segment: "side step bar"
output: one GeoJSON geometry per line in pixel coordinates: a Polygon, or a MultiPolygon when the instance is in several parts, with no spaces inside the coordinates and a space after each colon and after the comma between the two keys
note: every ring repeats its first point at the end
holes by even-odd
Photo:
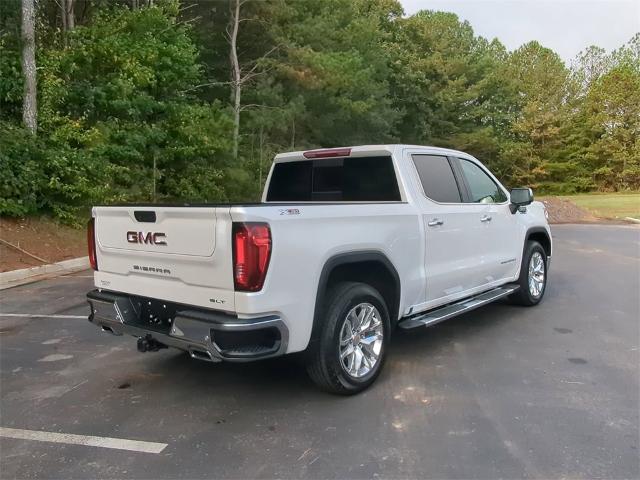
{"type": "Polygon", "coordinates": [[[427,327],[448,319],[462,314],[492,302],[500,298],[511,294],[519,289],[519,285],[515,284],[508,284],[463,300],[458,302],[441,307],[400,320],[398,326],[403,329],[411,329],[419,327],[427,327]]]}

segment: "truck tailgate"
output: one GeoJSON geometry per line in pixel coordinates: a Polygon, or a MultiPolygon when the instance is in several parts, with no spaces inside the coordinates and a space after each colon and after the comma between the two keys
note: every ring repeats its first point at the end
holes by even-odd
{"type": "Polygon", "coordinates": [[[230,311],[234,309],[234,291],[232,267],[231,219],[228,207],[126,207],[95,207],[94,211],[98,268],[95,277],[97,287],[108,289],[113,285],[120,292],[230,311]]]}

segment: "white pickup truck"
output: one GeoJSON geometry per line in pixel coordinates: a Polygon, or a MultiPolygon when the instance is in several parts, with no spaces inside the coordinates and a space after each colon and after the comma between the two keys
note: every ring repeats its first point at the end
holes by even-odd
{"type": "Polygon", "coordinates": [[[94,206],[88,232],[89,254],[97,289],[88,293],[90,321],[114,335],[130,334],[138,338],[139,351],[153,351],[169,346],[187,351],[194,358],[209,361],[249,361],[304,351],[309,374],[320,387],[336,393],[351,394],[369,387],[380,373],[394,328],[410,329],[429,326],[505,296],[522,305],[536,305],[544,295],[553,243],[543,204],[534,201],[530,188],[507,191],[477,159],[462,152],[432,147],[404,145],[376,145],[294,152],[276,155],[260,204],[94,206]]]}

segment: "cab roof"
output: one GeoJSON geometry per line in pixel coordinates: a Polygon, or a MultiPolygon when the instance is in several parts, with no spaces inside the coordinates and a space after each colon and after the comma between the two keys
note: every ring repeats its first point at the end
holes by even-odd
{"type": "Polygon", "coordinates": [[[431,153],[443,155],[452,155],[466,157],[471,156],[461,151],[432,146],[425,146],[406,144],[380,144],[378,145],[364,145],[344,147],[326,148],[302,151],[297,151],[281,153],[276,155],[274,161],[281,162],[322,159],[327,158],[341,158],[352,157],[375,156],[387,156],[406,149],[411,149],[422,150],[426,153],[431,153]]]}

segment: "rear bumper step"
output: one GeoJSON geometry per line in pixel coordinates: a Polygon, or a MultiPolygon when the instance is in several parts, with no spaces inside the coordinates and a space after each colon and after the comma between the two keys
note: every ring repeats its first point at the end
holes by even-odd
{"type": "Polygon", "coordinates": [[[104,331],[116,335],[128,334],[140,338],[150,338],[163,345],[174,347],[188,352],[193,358],[214,362],[226,361],[241,362],[279,356],[286,352],[288,340],[288,329],[280,317],[273,315],[249,319],[242,319],[220,312],[192,309],[188,307],[150,299],[145,299],[107,291],[93,290],[86,295],[91,311],[88,319],[104,331]],[[170,317],[161,321],[155,317],[153,322],[145,323],[140,305],[147,302],[156,304],[170,313],[170,317]]]}
{"type": "Polygon", "coordinates": [[[448,319],[462,314],[492,302],[515,292],[519,289],[519,285],[515,284],[508,284],[451,304],[441,307],[400,320],[398,326],[403,329],[411,329],[421,327],[427,327],[448,319]]]}

